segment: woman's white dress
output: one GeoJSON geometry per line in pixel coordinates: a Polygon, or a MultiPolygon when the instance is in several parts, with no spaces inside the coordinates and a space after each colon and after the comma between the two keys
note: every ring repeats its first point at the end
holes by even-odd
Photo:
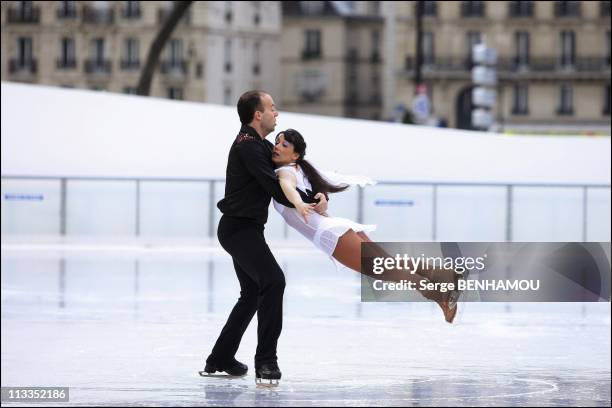
{"type": "MultiPolygon", "coordinates": [[[[336,247],[339,238],[343,235],[350,229],[356,232],[362,231],[367,232],[374,231],[377,225],[368,225],[360,224],[345,218],[328,216],[323,216],[313,211],[308,217],[308,224],[295,208],[286,207],[274,200],[273,204],[275,208],[289,225],[295,229],[322,251],[331,257],[336,247]]],[[[287,170],[292,172],[295,176],[297,181],[296,187],[303,192],[307,190],[312,190],[312,186],[298,165],[288,165],[275,169],[277,173],[282,170],[287,170]]]]}

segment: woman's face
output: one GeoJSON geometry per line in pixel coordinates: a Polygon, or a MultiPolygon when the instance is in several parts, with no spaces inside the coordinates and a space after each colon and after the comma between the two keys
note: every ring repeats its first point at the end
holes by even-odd
{"type": "Polygon", "coordinates": [[[285,140],[283,132],[276,137],[275,146],[273,150],[272,156],[272,160],[278,168],[279,167],[294,162],[299,158],[299,154],[295,152],[293,144],[285,140]]]}

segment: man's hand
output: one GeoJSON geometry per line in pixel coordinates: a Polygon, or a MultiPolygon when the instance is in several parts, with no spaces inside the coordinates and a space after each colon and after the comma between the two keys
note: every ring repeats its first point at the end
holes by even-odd
{"type": "Polygon", "coordinates": [[[314,210],[318,213],[322,215],[327,215],[326,213],[328,206],[328,202],[325,195],[322,193],[317,193],[314,198],[319,200],[318,204],[315,205],[314,210]]]}

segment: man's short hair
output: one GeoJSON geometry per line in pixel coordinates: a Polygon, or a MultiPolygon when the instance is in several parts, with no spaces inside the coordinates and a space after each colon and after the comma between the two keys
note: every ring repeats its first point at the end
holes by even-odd
{"type": "Polygon", "coordinates": [[[265,92],[257,90],[252,90],[245,93],[241,95],[237,104],[237,108],[240,120],[242,124],[247,124],[251,123],[254,117],[255,112],[258,111],[263,112],[264,108],[261,99],[265,92]]]}

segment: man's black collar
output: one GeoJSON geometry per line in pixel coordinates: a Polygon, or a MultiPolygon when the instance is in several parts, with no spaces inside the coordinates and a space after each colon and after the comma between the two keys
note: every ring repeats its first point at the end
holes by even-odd
{"type": "Polygon", "coordinates": [[[258,139],[258,140],[262,140],[265,139],[261,137],[255,129],[250,126],[246,124],[242,124],[241,128],[240,133],[245,133],[258,139]]]}

